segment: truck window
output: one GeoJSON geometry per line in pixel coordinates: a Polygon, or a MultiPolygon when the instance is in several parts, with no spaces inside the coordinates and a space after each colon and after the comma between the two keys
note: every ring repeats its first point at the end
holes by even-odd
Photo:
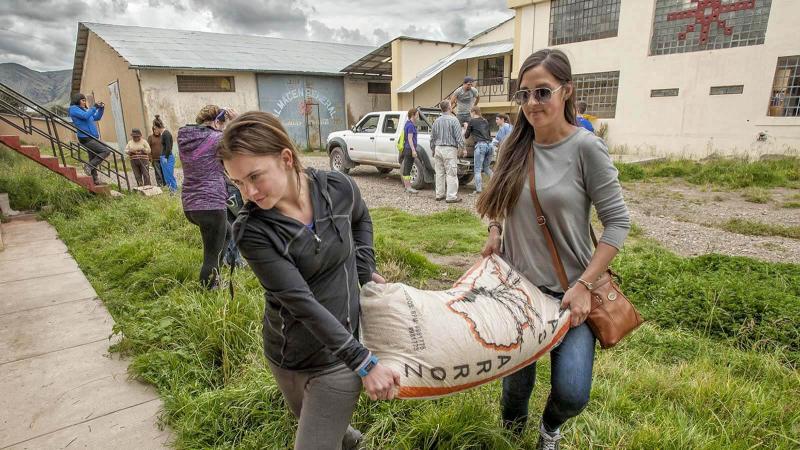
{"type": "Polygon", "coordinates": [[[379,115],[369,115],[364,118],[355,128],[354,133],[373,133],[377,130],[379,115]]]}
{"type": "Polygon", "coordinates": [[[400,117],[399,114],[393,114],[391,115],[386,115],[384,119],[383,127],[382,128],[382,132],[386,134],[393,134],[397,132],[400,117]]]}

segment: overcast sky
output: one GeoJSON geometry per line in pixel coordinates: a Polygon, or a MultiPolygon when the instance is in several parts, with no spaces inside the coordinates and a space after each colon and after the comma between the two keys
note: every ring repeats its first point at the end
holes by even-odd
{"type": "Polygon", "coordinates": [[[460,42],[512,16],[512,11],[506,8],[506,0],[425,0],[408,2],[371,0],[219,0],[213,1],[191,0],[0,0],[0,62],[15,62],[39,71],[72,69],[78,21],[255,35],[374,45],[382,44],[399,34],[425,38],[460,42]]]}

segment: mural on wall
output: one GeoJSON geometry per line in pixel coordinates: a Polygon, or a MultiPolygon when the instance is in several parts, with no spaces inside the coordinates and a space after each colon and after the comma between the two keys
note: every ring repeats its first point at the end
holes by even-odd
{"type": "Polygon", "coordinates": [[[755,45],[759,45],[764,43],[772,0],[657,0],[656,4],[650,50],[651,55],[657,55],[690,52],[755,45]]]}
{"type": "Polygon", "coordinates": [[[259,107],[262,111],[271,112],[278,117],[297,146],[302,149],[313,149],[324,148],[326,138],[329,133],[346,128],[343,79],[339,77],[258,74],[259,107]]]}

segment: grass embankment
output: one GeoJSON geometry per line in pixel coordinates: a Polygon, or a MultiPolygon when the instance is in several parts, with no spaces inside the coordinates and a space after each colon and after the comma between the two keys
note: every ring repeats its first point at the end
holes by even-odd
{"type": "Polygon", "coordinates": [[[787,157],[785,158],[752,162],[742,159],[712,159],[708,161],[700,162],[689,160],[675,160],[661,161],[643,165],[623,163],[617,164],[620,174],[620,181],[642,181],[663,178],[679,178],[696,185],[708,185],[719,188],[728,189],[740,189],[753,187],[768,188],[784,187],[789,188],[800,188],[800,157],[787,157]]]}
{"type": "MultiPolygon", "coordinates": [[[[598,352],[592,401],[587,410],[565,428],[566,448],[631,448],[793,448],[800,444],[800,403],[800,376],[792,364],[797,364],[800,273],[797,266],[770,264],[713,255],[689,259],[679,258],[649,242],[631,242],[616,265],[624,275],[624,287],[650,321],[614,350],[598,352]]],[[[285,448],[291,444],[295,426],[264,362],[260,335],[264,301],[258,283],[247,269],[235,275],[236,297],[231,301],[225,292],[205,293],[195,280],[202,255],[199,232],[184,219],[177,198],[165,196],[150,198],[129,196],[120,200],[90,199],[66,208],[58,207],[51,220],[115,318],[117,331],[125,336],[117,349],[133,356],[131,371],[157,387],[165,402],[164,420],[175,430],[179,448],[285,448]]],[[[533,426],[519,443],[499,428],[498,382],[463,394],[438,401],[374,403],[362,398],[353,421],[375,448],[532,448],[537,437],[533,426]]],[[[485,227],[470,213],[454,211],[421,218],[390,210],[374,211],[381,271],[391,264],[405,281],[416,285],[444,269],[427,261],[419,252],[439,254],[476,253],[482,244],[485,227]]],[[[531,408],[538,415],[546,399],[550,364],[545,357],[531,408]]],[[[0,168],[0,183],[8,174],[0,168]]]]}

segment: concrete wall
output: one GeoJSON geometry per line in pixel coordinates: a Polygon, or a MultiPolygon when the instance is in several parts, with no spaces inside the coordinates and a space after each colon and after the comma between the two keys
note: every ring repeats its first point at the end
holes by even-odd
{"type": "MultiPolygon", "coordinates": [[[[348,128],[356,124],[358,120],[366,114],[375,111],[383,111],[391,109],[391,94],[368,94],[368,84],[370,81],[346,77],[344,81],[344,92],[346,108],[346,115],[347,121],[346,125],[348,128]]],[[[377,82],[385,82],[383,81],[374,81],[377,82]]]]}
{"type": "Polygon", "coordinates": [[[408,39],[397,39],[392,42],[392,78],[391,89],[393,94],[391,100],[392,110],[401,109],[407,109],[400,106],[400,101],[397,92],[400,86],[411,80],[421,71],[435,62],[453,53],[463,47],[456,44],[436,42],[420,41],[408,39]]]}
{"type": "Polygon", "coordinates": [[[88,40],[81,81],[81,92],[88,96],[93,94],[96,102],[106,102],[106,109],[103,117],[98,123],[101,139],[116,148],[117,138],[114,125],[115,118],[113,114],[108,84],[118,80],[125,126],[129,130],[136,127],[146,129],[142,106],[142,101],[136,71],[129,68],[129,64],[111,47],[107,44],[94,33],[89,31],[88,40]]]}
{"type": "MultiPolygon", "coordinates": [[[[655,1],[622,0],[618,37],[574,43],[559,46],[570,58],[574,74],[620,70],[620,77],[615,119],[599,119],[609,125],[608,141],[611,146],[624,146],[635,152],[702,157],[712,152],[757,154],[787,151],[791,148],[800,148],[800,117],[767,117],[767,110],[778,57],[800,54],[800,44],[796,37],[796,25],[800,20],[800,10],[793,0],[773,0],[766,37],[764,45],[656,56],[648,56],[655,1]],[[709,96],[710,86],[744,85],[744,94],[709,96]],[[650,90],[679,87],[679,97],[650,98],[650,90]],[[768,142],[755,141],[760,132],[767,132],[768,142]]],[[[516,9],[515,74],[526,57],[535,50],[548,47],[550,2],[535,2],[516,9]]]]}
{"type": "Polygon", "coordinates": [[[504,23],[497,28],[483,35],[476,38],[469,43],[469,45],[476,45],[489,43],[511,39],[513,39],[515,27],[513,19],[504,23]]]}
{"type": "Polygon", "coordinates": [[[195,71],[183,70],[152,70],[140,70],[141,85],[147,120],[147,125],[142,129],[150,130],[155,114],[159,114],[164,122],[167,129],[172,130],[173,135],[178,128],[188,123],[195,123],[195,116],[203,106],[210,104],[227,107],[231,107],[241,112],[253,110],[258,110],[258,94],[255,74],[250,72],[195,71]],[[178,92],[177,81],[177,75],[200,75],[233,76],[235,92],[178,92]]]}

